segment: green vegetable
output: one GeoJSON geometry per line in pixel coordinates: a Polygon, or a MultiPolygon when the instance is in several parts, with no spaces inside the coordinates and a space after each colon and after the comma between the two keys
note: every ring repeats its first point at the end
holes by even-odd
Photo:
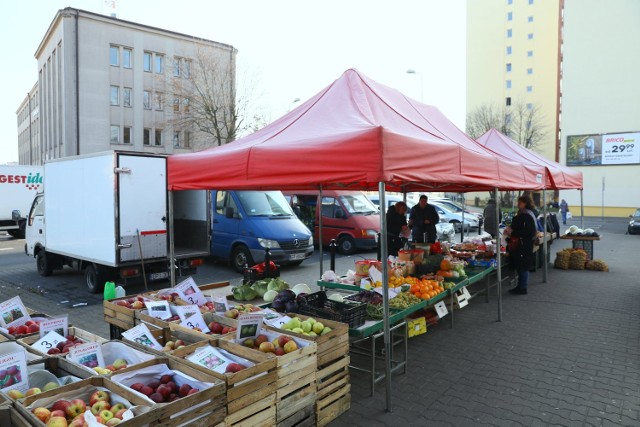
{"type": "Polygon", "coordinates": [[[258,294],[251,286],[245,284],[241,286],[233,288],[232,291],[234,299],[240,301],[248,301],[257,298],[258,294]]]}
{"type": "Polygon", "coordinates": [[[273,290],[279,292],[283,290],[289,289],[289,285],[281,279],[279,278],[272,278],[268,283],[267,290],[273,290]]]}
{"type": "Polygon", "coordinates": [[[278,294],[278,292],[277,291],[269,290],[263,296],[264,301],[267,302],[272,302],[278,294]]]}
{"type": "Polygon", "coordinates": [[[260,280],[255,282],[250,287],[257,293],[259,297],[264,297],[265,294],[268,290],[268,282],[264,280],[260,280]]]}

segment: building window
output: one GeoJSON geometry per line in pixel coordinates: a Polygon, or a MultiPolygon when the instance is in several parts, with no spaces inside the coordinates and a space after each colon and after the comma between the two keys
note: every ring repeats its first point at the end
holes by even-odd
{"type": "Polygon", "coordinates": [[[111,125],[110,130],[110,140],[111,144],[118,144],[119,142],[119,133],[120,127],[116,125],[111,125]]]}
{"type": "Polygon", "coordinates": [[[131,144],[132,142],[132,134],[131,127],[129,127],[125,126],[123,129],[123,143],[126,144],[131,144]]]}
{"type": "Polygon", "coordinates": [[[122,54],[122,63],[123,67],[128,68],[132,68],[132,50],[127,48],[124,48],[122,54]]]}
{"type": "Polygon", "coordinates": [[[178,77],[181,75],[180,64],[180,58],[174,58],[173,67],[173,76],[178,77]]]}
{"type": "Polygon", "coordinates": [[[152,54],[149,52],[144,52],[143,61],[143,68],[145,72],[151,72],[152,68],[152,54]]]}
{"type": "Polygon", "coordinates": [[[527,37],[529,40],[533,39],[533,33],[529,33],[527,37]]]}
{"type": "Polygon", "coordinates": [[[511,63],[507,63],[506,66],[506,70],[507,72],[511,72],[512,70],[512,65],[511,63]]]}
{"type": "Polygon", "coordinates": [[[529,110],[533,109],[533,105],[532,103],[528,103],[527,105],[526,103],[526,108],[529,110]]]}
{"type": "Polygon", "coordinates": [[[110,46],[110,65],[113,66],[119,66],[119,47],[117,46],[110,46]]]}
{"type": "Polygon", "coordinates": [[[507,15],[507,19],[508,21],[512,21],[513,15],[513,13],[512,12],[508,12],[507,15]]]}
{"type": "Polygon", "coordinates": [[[511,38],[512,36],[512,29],[507,29],[507,38],[511,38]]]}
{"type": "Polygon", "coordinates": [[[115,106],[119,105],[119,86],[111,86],[110,89],[110,105],[115,106]]]}
{"type": "Polygon", "coordinates": [[[180,110],[180,101],[179,97],[174,97],[173,102],[173,111],[175,112],[179,112],[180,110]]]}
{"type": "Polygon", "coordinates": [[[511,97],[506,97],[506,106],[510,106],[511,104],[511,97]]]}
{"type": "Polygon", "coordinates": [[[534,3],[534,0],[528,0],[528,4],[531,5],[535,4],[534,3]]]}
{"type": "Polygon", "coordinates": [[[185,112],[185,113],[190,111],[190,107],[189,102],[190,102],[189,98],[183,98],[182,102],[183,104],[183,112],[185,112]]]}
{"type": "Polygon", "coordinates": [[[180,132],[178,131],[174,131],[173,136],[173,146],[177,148],[178,147],[180,147],[180,132]]]}
{"type": "Polygon", "coordinates": [[[512,53],[512,48],[511,46],[507,46],[506,49],[506,51],[507,55],[511,55],[512,53]]]}
{"type": "Polygon", "coordinates": [[[533,51],[528,51],[527,54],[528,57],[533,57],[533,51]]]}
{"type": "Polygon", "coordinates": [[[512,84],[511,80],[506,80],[506,87],[507,89],[511,89],[512,84]]]}
{"type": "Polygon", "coordinates": [[[162,145],[162,129],[156,129],[155,132],[155,145],[158,146],[162,145]]]}
{"type": "Polygon", "coordinates": [[[150,145],[150,129],[148,128],[144,128],[143,131],[143,145],[147,145],[146,146],[150,145]]]}
{"type": "Polygon", "coordinates": [[[156,54],[155,57],[155,73],[159,74],[163,73],[163,69],[164,57],[165,56],[156,54]]]}
{"type": "Polygon", "coordinates": [[[149,91],[143,91],[143,108],[148,110],[151,109],[151,96],[149,91]]]}
{"type": "Polygon", "coordinates": [[[163,110],[163,93],[160,92],[156,92],[155,95],[155,108],[160,111],[163,110]]]}
{"type": "Polygon", "coordinates": [[[534,17],[532,16],[528,16],[527,21],[528,22],[530,23],[534,21],[534,17]]]}
{"type": "Polygon", "coordinates": [[[527,70],[527,74],[529,75],[533,74],[533,70],[532,68],[528,68],[527,70]]]}
{"type": "Polygon", "coordinates": [[[190,78],[190,74],[191,62],[192,61],[184,59],[182,60],[183,68],[183,74],[185,78],[190,78]]]}
{"type": "Polygon", "coordinates": [[[533,87],[531,86],[527,86],[526,89],[527,92],[531,92],[533,91],[533,87]]]}
{"type": "Polygon", "coordinates": [[[132,89],[130,88],[126,88],[126,86],[123,90],[123,106],[127,107],[131,107],[132,105],[132,89]]]}
{"type": "Polygon", "coordinates": [[[188,131],[184,131],[183,134],[183,144],[184,148],[190,148],[191,136],[190,138],[191,133],[188,131]]]}

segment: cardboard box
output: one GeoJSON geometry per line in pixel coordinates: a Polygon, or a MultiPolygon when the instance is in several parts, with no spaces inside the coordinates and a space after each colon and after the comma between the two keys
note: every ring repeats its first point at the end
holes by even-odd
{"type": "Polygon", "coordinates": [[[427,328],[426,321],[425,317],[418,317],[420,318],[411,319],[407,321],[408,336],[409,338],[421,335],[427,333],[427,328]]]}

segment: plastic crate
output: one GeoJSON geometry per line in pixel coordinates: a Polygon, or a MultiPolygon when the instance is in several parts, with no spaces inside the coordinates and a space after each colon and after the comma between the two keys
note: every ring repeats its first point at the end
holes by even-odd
{"type": "MultiPolygon", "coordinates": [[[[260,272],[256,269],[252,268],[248,268],[243,271],[244,277],[244,283],[251,283],[256,281],[265,279],[266,275],[266,271],[260,272]]],[[[269,278],[273,278],[280,277],[280,269],[278,266],[276,269],[269,272],[269,278]]]]}
{"type": "Polygon", "coordinates": [[[367,304],[355,302],[349,303],[344,303],[331,300],[327,298],[326,292],[322,291],[300,297],[298,301],[300,314],[327,319],[348,324],[350,328],[357,328],[365,323],[367,304]]]}

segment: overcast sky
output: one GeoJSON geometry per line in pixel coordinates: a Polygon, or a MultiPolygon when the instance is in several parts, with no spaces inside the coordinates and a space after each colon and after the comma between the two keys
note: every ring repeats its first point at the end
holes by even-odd
{"type": "MultiPolygon", "coordinates": [[[[265,94],[260,101],[270,119],[274,120],[297,104],[292,101],[297,98],[304,100],[328,85],[349,68],[355,68],[377,81],[400,90],[420,101],[422,84],[424,102],[438,107],[460,128],[464,127],[465,106],[466,0],[331,0],[315,1],[293,0],[116,0],[118,18],[231,44],[238,50],[238,65],[257,77],[259,91],[265,94]],[[407,69],[415,69],[420,74],[406,74],[407,69]]],[[[37,79],[37,64],[33,54],[57,11],[68,6],[100,13],[107,13],[104,0],[14,0],[4,2],[0,22],[4,56],[3,77],[5,100],[0,107],[0,164],[18,160],[16,110],[37,79]]]]}

